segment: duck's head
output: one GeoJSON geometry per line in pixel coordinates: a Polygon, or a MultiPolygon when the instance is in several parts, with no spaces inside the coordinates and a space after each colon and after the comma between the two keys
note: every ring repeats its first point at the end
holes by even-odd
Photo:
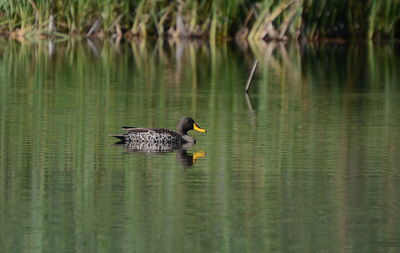
{"type": "Polygon", "coordinates": [[[206,132],[206,130],[199,127],[191,117],[184,117],[180,119],[177,125],[177,132],[182,135],[187,135],[187,132],[190,130],[195,130],[204,133],[206,132]]]}

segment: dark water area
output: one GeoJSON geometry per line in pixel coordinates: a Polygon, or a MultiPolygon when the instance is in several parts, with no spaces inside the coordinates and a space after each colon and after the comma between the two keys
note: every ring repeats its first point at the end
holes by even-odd
{"type": "Polygon", "coordinates": [[[181,43],[177,44],[136,42],[117,45],[110,42],[81,41],[32,43],[0,41],[0,252],[398,252],[400,248],[400,132],[400,57],[398,44],[289,44],[266,43],[242,45],[231,44],[181,43]],[[198,142],[188,149],[162,153],[136,152],[113,144],[116,140],[109,135],[121,133],[121,126],[161,127],[173,129],[181,116],[192,116],[208,133],[189,132],[198,142]],[[248,97],[243,91],[250,70],[255,59],[260,60],[248,97]]]}

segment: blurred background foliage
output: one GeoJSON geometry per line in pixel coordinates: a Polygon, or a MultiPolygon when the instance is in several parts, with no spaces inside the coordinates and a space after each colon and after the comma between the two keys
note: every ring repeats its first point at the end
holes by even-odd
{"type": "Polygon", "coordinates": [[[85,34],[103,36],[108,34],[118,37],[146,36],[195,37],[204,37],[213,40],[220,38],[228,38],[278,40],[285,40],[289,38],[302,39],[337,38],[378,38],[391,39],[399,37],[400,0],[368,0],[364,1],[348,0],[266,0],[259,1],[241,0],[218,0],[214,1],[198,0],[109,0],[105,1],[91,0],[0,0],[0,28],[2,35],[23,36],[30,32],[58,32],[68,34],[85,34]]]}

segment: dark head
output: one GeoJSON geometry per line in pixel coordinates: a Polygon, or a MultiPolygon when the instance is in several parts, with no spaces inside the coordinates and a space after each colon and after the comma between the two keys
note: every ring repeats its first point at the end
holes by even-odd
{"type": "Polygon", "coordinates": [[[177,125],[176,131],[177,129],[178,134],[183,135],[187,135],[187,132],[190,130],[194,130],[205,133],[206,131],[206,130],[199,127],[192,118],[188,117],[185,117],[181,118],[177,125]]]}

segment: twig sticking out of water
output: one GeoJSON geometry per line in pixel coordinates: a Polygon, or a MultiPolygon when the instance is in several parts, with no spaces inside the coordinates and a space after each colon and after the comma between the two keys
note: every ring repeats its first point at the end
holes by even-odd
{"type": "Polygon", "coordinates": [[[255,61],[252,68],[251,72],[247,81],[246,87],[245,88],[245,92],[247,93],[250,87],[251,82],[253,77],[258,64],[258,60],[255,60],[255,61]]]}
{"type": "Polygon", "coordinates": [[[253,113],[255,112],[252,106],[251,101],[249,97],[248,93],[244,93],[245,98],[246,102],[247,105],[250,112],[253,113]]]}
{"type": "Polygon", "coordinates": [[[100,20],[102,19],[97,19],[88,32],[86,36],[88,37],[92,35],[98,31],[100,29],[102,21],[100,20]]]}

